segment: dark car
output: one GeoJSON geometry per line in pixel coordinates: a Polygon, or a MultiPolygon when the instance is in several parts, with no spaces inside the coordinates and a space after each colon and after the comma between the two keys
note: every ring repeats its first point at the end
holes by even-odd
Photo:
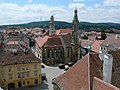
{"type": "Polygon", "coordinates": [[[45,66],[43,65],[40,66],[43,68],[45,68],[45,66]]]}
{"type": "Polygon", "coordinates": [[[68,65],[70,67],[71,67],[75,64],[73,62],[69,62],[68,65]]]}
{"type": "Polygon", "coordinates": [[[64,69],[65,67],[65,65],[64,64],[60,64],[57,66],[61,69],[64,69]]]}
{"type": "Polygon", "coordinates": [[[42,78],[41,76],[42,80],[46,80],[46,73],[42,73],[42,78]]]}

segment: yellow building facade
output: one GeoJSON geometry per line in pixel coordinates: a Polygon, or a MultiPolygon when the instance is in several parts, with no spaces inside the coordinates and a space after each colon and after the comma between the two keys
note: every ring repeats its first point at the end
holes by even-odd
{"type": "Polygon", "coordinates": [[[0,65],[0,77],[1,83],[0,81],[0,86],[6,90],[6,89],[15,88],[23,87],[32,86],[36,85],[41,84],[41,64],[38,62],[32,62],[28,64],[24,64],[8,65],[0,65]]]}

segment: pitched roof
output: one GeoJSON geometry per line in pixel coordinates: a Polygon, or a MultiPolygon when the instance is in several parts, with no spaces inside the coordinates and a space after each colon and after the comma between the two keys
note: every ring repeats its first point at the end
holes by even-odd
{"type": "Polygon", "coordinates": [[[50,39],[50,37],[46,35],[47,36],[42,37],[38,37],[36,40],[36,41],[39,46],[39,47],[43,47],[43,46],[46,42],[48,39],[49,37],[50,39]]]}
{"type": "Polygon", "coordinates": [[[54,47],[59,46],[63,46],[61,41],[60,38],[48,38],[44,46],[45,47],[54,47]]]}
{"type": "Polygon", "coordinates": [[[111,83],[117,87],[120,88],[120,50],[114,50],[116,51],[111,51],[108,53],[112,54],[113,58],[113,65],[112,68],[113,66],[112,71],[112,76],[111,83]]]}
{"type": "Polygon", "coordinates": [[[71,34],[67,34],[65,35],[61,35],[61,41],[62,39],[64,44],[62,45],[66,44],[64,45],[69,47],[70,45],[71,47],[72,38],[71,34]]]}
{"type": "Polygon", "coordinates": [[[68,28],[66,29],[59,29],[56,33],[56,35],[65,34],[69,34],[67,33],[72,34],[72,30],[68,28]]]}
{"type": "Polygon", "coordinates": [[[117,39],[116,36],[108,36],[110,37],[106,37],[108,38],[104,40],[101,45],[105,45],[106,46],[111,45],[115,46],[120,47],[120,38],[118,37],[117,39]]]}
{"type": "Polygon", "coordinates": [[[116,87],[111,84],[107,83],[106,82],[95,77],[94,80],[93,87],[94,89],[92,90],[120,90],[120,89],[116,87]]]}
{"type": "Polygon", "coordinates": [[[26,54],[22,49],[21,51],[20,46],[17,47],[13,48],[16,49],[17,49],[17,53],[12,53],[12,51],[8,51],[10,50],[6,51],[0,52],[0,64],[3,65],[8,65],[21,64],[25,64],[37,62],[42,62],[36,57],[35,56],[28,48],[26,54]]]}
{"type": "Polygon", "coordinates": [[[95,40],[92,44],[91,46],[93,51],[98,52],[100,51],[100,46],[103,41],[104,40],[95,40]]]}
{"type": "Polygon", "coordinates": [[[102,63],[99,58],[98,54],[92,53],[93,54],[88,54],[85,56],[72,67],[70,69],[60,76],[54,79],[53,82],[59,86],[61,86],[63,89],[68,90],[89,90],[91,86],[92,89],[92,85],[94,76],[99,77],[97,78],[102,78],[102,63]]]}
{"type": "Polygon", "coordinates": [[[80,39],[81,43],[80,41],[82,47],[87,48],[88,46],[89,45],[93,43],[93,41],[92,40],[88,40],[80,39]]]}
{"type": "Polygon", "coordinates": [[[88,67],[89,69],[88,60],[88,55],[87,55],[83,58],[81,58],[83,59],[79,61],[72,67],[66,72],[60,76],[55,79],[54,78],[54,83],[55,83],[60,86],[65,90],[83,90],[81,89],[88,90],[89,88],[89,78],[88,67]]]}

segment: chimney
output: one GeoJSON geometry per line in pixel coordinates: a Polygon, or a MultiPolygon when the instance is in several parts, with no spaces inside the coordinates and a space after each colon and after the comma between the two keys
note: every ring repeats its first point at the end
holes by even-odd
{"type": "Polygon", "coordinates": [[[108,54],[108,52],[106,48],[105,47],[101,47],[103,48],[99,51],[99,57],[101,60],[102,62],[104,58],[104,55],[108,54]]]}
{"type": "Polygon", "coordinates": [[[115,38],[118,39],[119,37],[117,34],[115,38]]]}
{"type": "Polygon", "coordinates": [[[104,55],[103,68],[103,80],[109,83],[111,83],[112,69],[113,62],[113,58],[111,54],[108,54],[104,55]]]}

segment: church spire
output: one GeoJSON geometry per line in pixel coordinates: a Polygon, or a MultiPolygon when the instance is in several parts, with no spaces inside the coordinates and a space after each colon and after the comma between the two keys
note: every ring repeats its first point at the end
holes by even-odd
{"type": "Polygon", "coordinates": [[[72,37],[72,43],[74,44],[78,44],[79,40],[78,33],[79,26],[79,22],[77,13],[77,9],[75,9],[74,12],[73,24],[72,37]]]}
{"type": "Polygon", "coordinates": [[[73,24],[72,33],[72,44],[71,42],[72,47],[73,57],[74,62],[75,62],[81,58],[80,44],[79,41],[79,32],[78,34],[79,26],[79,22],[77,13],[77,9],[75,9],[74,12],[73,24]]]}
{"type": "Polygon", "coordinates": [[[50,24],[49,31],[50,29],[49,34],[51,35],[55,34],[55,28],[54,21],[54,17],[53,14],[50,18],[50,24]]]}

